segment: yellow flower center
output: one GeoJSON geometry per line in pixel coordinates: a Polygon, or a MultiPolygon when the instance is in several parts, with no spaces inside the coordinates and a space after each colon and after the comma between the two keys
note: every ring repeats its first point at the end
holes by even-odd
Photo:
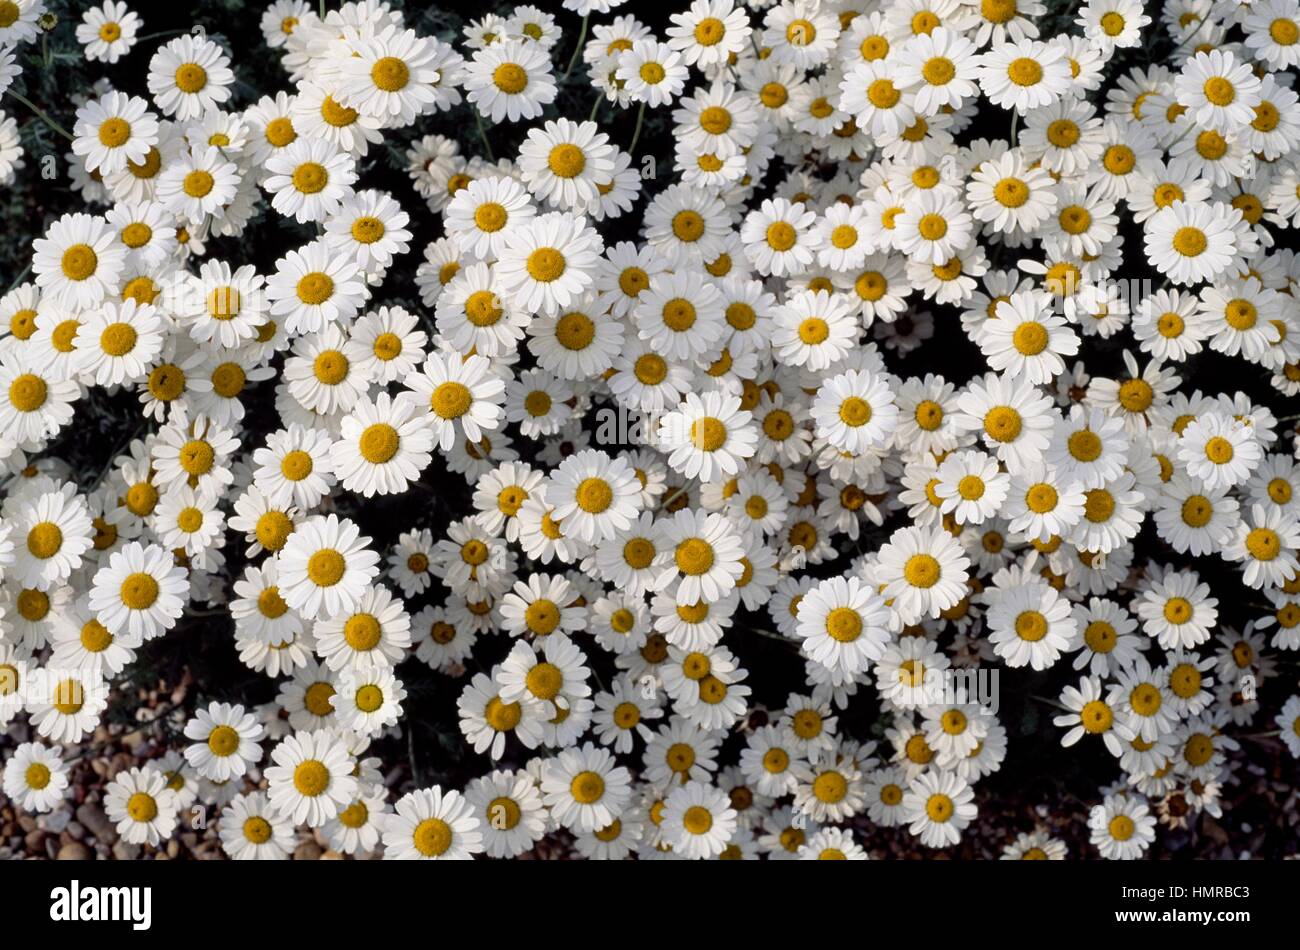
{"type": "Polygon", "coordinates": [[[408,84],[410,77],[409,68],[405,62],[398,57],[388,56],[378,60],[371,68],[371,79],[375,86],[381,90],[390,93],[400,91],[408,84]]]}
{"type": "Polygon", "coordinates": [[[334,281],[330,276],[322,272],[311,272],[300,278],[296,286],[296,295],[301,302],[310,306],[316,306],[322,304],[331,297],[334,291],[334,281]]]}
{"type": "Polygon", "coordinates": [[[178,67],[174,75],[176,86],[183,92],[187,94],[197,93],[205,87],[207,82],[207,74],[203,67],[193,63],[187,63],[178,67]]]}
{"type": "Polygon", "coordinates": [[[307,571],[308,578],[317,586],[330,587],[339,583],[345,574],[346,562],[342,554],[333,549],[326,548],[314,552],[308,560],[307,571]]]}
{"type": "Polygon", "coordinates": [[[308,759],[298,764],[295,768],[293,775],[293,783],[298,792],[306,797],[316,797],[324,793],[330,783],[330,774],[328,768],[322,763],[313,759],[308,759]]]}
{"type": "Polygon", "coordinates": [[[847,607],[838,607],[833,609],[828,613],[825,624],[826,634],[838,642],[845,643],[852,642],[858,639],[862,632],[863,624],[861,616],[857,611],[847,607]]]}
{"type": "Polygon", "coordinates": [[[940,580],[941,568],[939,561],[930,554],[916,554],[909,557],[904,566],[904,577],[908,584],[914,587],[925,589],[932,587],[940,580]]]}
{"type": "Polygon", "coordinates": [[[562,253],[558,249],[548,247],[535,249],[528,257],[526,263],[526,269],[533,280],[544,283],[549,283],[559,278],[565,272],[566,262],[562,253]]]}
{"type": "Polygon", "coordinates": [[[88,244],[80,243],[68,247],[64,252],[61,258],[61,265],[62,273],[69,279],[75,281],[85,280],[94,274],[97,268],[98,261],[96,253],[88,244]]]}
{"type": "Polygon", "coordinates": [[[1033,59],[1026,57],[1021,57],[1012,61],[1007,68],[1008,78],[1017,85],[1024,87],[1032,86],[1040,82],[1043,77],[1043,71],[1041,65],[1033,59]]]}
{"type": "Polygon", "coordinates": [[[528,86],[528,76],[524,68],[514,63],[503,63],[495,68],[492,79],[494,84],[499,90],[507,95],[518,95],[528,86]]]}

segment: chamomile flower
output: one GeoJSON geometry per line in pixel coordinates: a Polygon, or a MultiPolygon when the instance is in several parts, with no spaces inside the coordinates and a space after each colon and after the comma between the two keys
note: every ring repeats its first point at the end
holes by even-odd
{"type": "Polygon", "coordinates": [[[511,230],[536,216],[536,208],[521,183],[510,177],[492,176],[476,179],[455,194],[444,211],[444,225],[448,233],[466,253],[478,259],[488,261],[499,257],[505,245],[504,238],[511,230]]]}
{"type": "Polygon", "coordinates": [[[832,578],[813,587],[799,602],[795,635],[803,641],[803,650],[811,658],[827,668],[852,675],[862,672],[883,656],[888,640],[887,632],[888,614],[879,597],[856,578],[832,578]]]}
{"type": "Polygon", "coordinates": [[[896,74],[899,85],[914,92],[913,106],[918,116],[931,116],[943,109],[960,107],[964,99],[976,93],[975,77],[978,64],[975,44],[958,32],[941,26],[926,33],[917,34],[900,48],[899,68],[896,74]]]}
{"type": "Polygon", "coordinates": [[[235,596],[230,607],[237,631],[269,644],[276,644],[293,640],[306,627],[301,617],[286,604],[278,588],[278,574],[274,560],[261,567],[251,565],[246,568],[242,579],[235,581],[233,587],[235,596]]]}
{"type": "Polygon", "coordinates": [[[554,213],[537,217],[508,232],[495,272],[507,294],[514,296],[518,305],[532,312],[554,315],[578,299],[592,286],[603,242],[599,234],[587,224],[585,218],[564,213],[554,213]]]}
{"type": "Polygon", "coordinates": [[[189,596],[184,569],[175,565],[171,554],[157,545],[144,546],[138,542],[131,542],[110,556],[107,564],[101,566],[94,576],[89,597],[90,607],[107,630],[114,635],[125,633],[148,640],[159,636],[175,625],[189,596]]]}
{"type": "Polygon", "coordinates": [[[1257,279],[1252,277],[1245,280],[1232,282],[1223,287],[1207,287],[1202,291],[1200,311],[1209,331],[1214,332],[1209,344],[1213,350],[1230,355],[1241,355],[1247,359],[1261,360],[1270,346],[1278,342],[1282,324],[1277,318],[1280,301],[1273,290],[1263,287],[1257,279]]]}
{"type": "Polygon", "coordinates": [[[357,177],[354,158],[324,139],[303,137],[297,139],[267,159],[265,165],[267,176],[262,185],[272,196],[272,205],[282,216],[291,216],[300,223],[324,221],[333,217],[350,194],[357,177]]]}
{"type": "Polygon", "coordinates": [[[691,859],[712,857],[722,852],[735,829],[737,818],[725,792],[704,782],[689,782],[673,789],[667,796],[661,822],[661,829],[666,843],[670,844],[675,852],[691,859]]]}
{"type": "Polygon", "coordinates": [[[951,454],[941,463],[936,473],[937,481],[933,489],[934,494],[943,501],[939,510],[944,515],[951,514],[958,524],[980,524],[992,517],[999,509],[1010,487],[1010,477],[999,471],[997,462],[983,452],[963,451],[951,454]]]}
{"type": "Polygon", "coordinates": [[[747,215],[741,228],[741,239],[744,243],[746,254],[760,274],[781,277],[799,272],[812,263],[814,252],[812,229],[817,216],[801,202],[792,203],[783,198],[765,200],[760,207],[747,215]]]}
{"type": "Polygon", "coordinates": [[[373,402],[362,398],[342,420],[340,438],[330,448],[330,467],[343,488],[365,496],[399,494],[406,491],[411,482],[417,481],[431,459],[433,436],[430,418],[409,401],[380,392],[373,402]]]}
{"type": "Polygon", "coordinates": [[[567,635],[583,630],[588,625],[585,611],[574,603],[576,592],[564,577],[531,574],[526,581],[516,581],[512,589],[502,597],[498,608],[504,631],[516,636],[546,637],[555,632],[567,635]]]}
{"type": "Polygon", "coordinates": [[[1012,667],[1028,665],[1038,671],[1052,666],[1075,637],[1077,626],[1068,601],[1058,595],[1049,585],[1037,581],[1018,585],[1001,592],[989,609],[988,625],[991,632],[990,641],[997,653],[1012,667]]]}
{"type": "Polygon", "coordinates": [[[1187,474],[1198,481],[1209,491],[1226,490],[1245,482],[1262,460],[1263,452],[1251,427],[1219,413],[1208,413],[1189,422],[1178,441],[1178,458],[1186,467],[1187,474]]]}
{"type": "Polygon", "coordinates": [[[186,759],[194,769],[207,778],[223,782],[243,775],[250,766],[261,759],[262,750],[258,743],[263,735],[263,728],[253,715],[239,705],[213,702],[206,709],[200,708],[186,724],[184,734],[194,742],[185,749],[186,759]]]}
{"type": "Polygon", "coordinates": [[[562,521],[566,532],[576,538],[590,542],[611,539],[631,526],[639,508],[639,489],[636,477],[624,459],[611,457],[597,450],[587,450],[564,459],[554,471],[546,490],[546,498],[554,507],[553,518],[562,521]]]}
{"type": "Polygon", "coordinates": [[[334,251],[325,241],[315,241],[290,252],[276,263],[276,272],[267,280],[266,293],[272,319],[283,322],[286,333],[293,334],[319,332],[332,323],[350,321],[360,310],[366,294],[359,270],[353,258],[334,251]]]}
{"type": "Polygon", "coordinates": [[[914,622],[925,616],[937,617],[942,610],[950,608],[964,598],[969,560],[960,547],[946,532],[912,527],[896,531],[879,552],[878,582],[884,585],[882,595],[893,602],[892,607],[905,622],[914,622]]]}
{"type": "Polygon", "coordinates": [[[860,329],[845,297],[822,290],[804,290],[790,296],[775,308],[772,341],[779,362],[813,371],[824,370],[843,359],[857,340],[860,329]]]}
{"type": "Polygon", "coordinates": [[[972,381],[958,400],[959,413],[954,421],[959,430],[979,432],[983,441],[1005,463],[1012,474],[1027,471],[1036,464],[1050,444],[1050,433],[1053,426],[1052,418],[1048,413],[1050,402],[1047,398],[1036,394],[1032,389],[1016,386],[1008,377],[989,374],[981,380],[972,381]]]}
{"type": "Polygon", "coordinates": [[[793,0],[792,3],[773,6],[764,17],[762,40],[765,46],[771,48],[774,61],[793,64],[800,68],[807,68],[819,65],[826,61],[835,47],[841,31],[839,22],[830,11],[823,10],[815,0],[793,0]]]}
{"type": "Polygon", "coordinates": [[[1057,200],[1049,173],[1043,168],[1029,167],[1022,154],[1011,151],[987,160],[974,169],[965,192],[974,219],[986,222],[996,232],[1032,231],[1049,218],[1056,208],[1057,200]]]}
{"type": "MultiPolygon", "coordinates": [[[[682,54],[653,38],[636,40],[630,49],[623,51],[618,58],[615,78],[624,84],[624,88],[633,101],[642,102],[653,108],[671,103],[683,90],[688,74],[688,62],[684,61],[682,54]]],[[[702,47],[690,46],[684,51],[687,59],[702,47]]]]}
{"type": "Polygon", "coordinates": [[[254,792],[234,797],[222,810],[219,821],[218,830],[223,850],[234,860],[287,860],[295,847],[292,822],[284,818],[271,806],[266,793],[254,792]]]}
{"type": "Polygon", "coordinates": [[[918,192],[907,201],[901,214],[897,215],[894,242],[899,250],[916,260],[936,265],[944,264],[967,247],[972,238],[972,218],[964,209],[959,197],[947,189],[936,189],[918,192]]]}
{"type": "Polygon", "coordinates": [[[1089,814],[1090,843],[1097,848],[1103,858],[1115,860],[1131,860],[1142,856],[1155,838],[1156,817],[1151,814],[1146,802],[1140,795],[1108,795],[1103,803],[1094,807],[1089,814]]]}
{"type": "Polygon", "coordinates": [[[494,122],[530,120],[540,115],[544,106],[556,99],[556,82],[551,74],[549,54],[536,44],[510,39],[476,51],[465,67],[464,86],[468,100],[485,116],[494,122]]]}
{"type": "Polygon", "coordinates": [[[718,392],[710,392],[701,397],[689,392],[677,410],[664,415],[659,422],[660,449],[667,453],[669,466],[690,478],[698,478],[707,481],[718,475],[734,475],[739,472],[745,459],[753,455],[757,438],[750,413],[740,408],[741,399],[718,392]]]}
{"type": "Polygon", "coordinates": [[[612,753],[586,742],[582,747],[562,750],[545,764],[541,785],[544,802],[558,823],[576,832],[597,831],[608,826],[627,809],[630,797],[630,774],[626,768],[616,765],[612,753]]]}
{"type": "Polygon", "coordinates": [[[1297,560],[1297,550],[1300,546],[1300,525],[1295,516],[1276,507],[1256,504],[1251,506],[1250,514],[1237,524],[1229,541],[1222,549],[1222,557],[1231,562],[1244,562],[1243,579],[1247,586],[1257,588],[1282,585],[1295,576],[1300,564],[1297,560]]]}
{"type": "Polygon", "coordinates": [[[975,77],[981,89],[992,103],[1003,108],[1013,108],[1022,115],[1033,109],[1048,105],[1062,96],[1068,88],[1071,71],[1063,48],[1027,38],[995,46],[981,56],[975,77]]]}
{"type": "Polygon", "coordinates": [[[178,822],[177,806],[175,796],[167,787],[167,782],[162,773],[154,769],[134,767],[121,773],[108,784],[104,798],[104,811],[109,821],[113,822],[122,840],[130,844],[149,844],[155,846],[173,834],[178,822]]]}
{"type": "Polygon", "coordinates": [[[181,121],[191,120],[227,101],[231,94],[229,86],[235,79],[229,67],[229,58],[221,47],[201,36],[184,35],[174,39],[156,52],[149,63],[148,88],[162,112],[181,121]]]}
{"type": "Polygon", "coordinates": [[[581,211],[597,198],[597,185],[613,174],[615,148],[593,122],[575,123],[564,118],[530,131],[519,152],[520,173],[531,194],[548,204],[564,210],[581,211]]]}
{"type": "Polygon", "coordinates": [[[1083,516],[1085,498],[1083,490],[1076,482],[1066,482],[1055,472],[1038,471],[1014,476],[1010,482],[1007,504],[1002,513],[1009,518],[1008,528],[1013,532],[1021,532],[1028,540],[1044,543],[1068,534],[1083,516]]]}
{"type": "Polygon", "coordinates": [[[1196,298],[1184,292],[1169,290],[1160,290],[1141,301],[1132,321],[1134,335],[1143,350],[1157,359],[1178,362],[1201,351],[1203,342],[1211,335],[1210,327],[1198,311],[1196,298]]]}
{"type": "Polygon", "coordinates": [[[672,25],[667,28],[668,47],[680,52],[684,65],[695,66],[706,73],[727,64],[730,57],[739,55],[746,48],[746,40],[751,28],[744,12],[731,0],[693,0],[689,8],[670,17],[672,25]]]}
{"type": "Polygon", "coordinates": [[[113,64],[130,51],[137,41],[137,35],[142,22],[138,14],[128,9],[127,4],[118,0],[107,0],[100,6],[92,6],[86,10],[76,28],[76,38],[83,47],[87,61],[100,61],[113,64]]]}
{"type": "Polygon", "coordinates": [[[701,601],[708,603],[719,601],[734,589],[737,580],[743,572],[741,540],[734,526],[722,515],[682,509],[661,522],[659,536],[664,548],[657,587],[662,587],[676,579],[675,600],[678,605],[692,605],[701,601]]]}
{"type": "Polygon", "coordinates": [[[225,158],[219,148],[207,146],[193,149],[168,165],[158,176],[156,198],[164,208],[196,226],[209,215],[221,217],[224,209],[236,200],[240,183],[240,173],[237,165],[225,158]]]}
{"type": "Polygon", "coordinates": [[[36,284],[50,303],[83,309],[95,306],[111,292],[115,292],[127,253],[127,247],[116,240],[116,234],[104,219],[81,213],[72,213],[58,218],[46,232],[47,236],[34,240],[32,268],[36,284]]]}
{"type": "Polygon", "coordinates": [[[101,672],[104,676],[114,676],[134,660],[141,639],[126,633],[112,634],[94,617],[84,599],[53,616],[48,639],[52,648],[51,663],[60,668],[101,672]]]}
{"type": "Polygon", "coordinates": [[[269,784],[268,795],[271,805],[281,814],[295,823],[306,822],[313,826],[320,826],[346,808],[357,792],[358,783],[353,774],[355,762],[342,738],[335,732],[322,730],[297,732],[286,737],[272,749],[270,758],[273,764],[263,770],[269,784]]]}
{"type": "Polygon", "coordinates": [[[643,742],[649,741],[653,735],[647,723],[662,717],[659,694],[652,678],[636,685],[631,679],[616,679],[608,693],[598,693],[595,699],[597,709],[594,719],[596,737],[603,744],[613,746],[615,752],[631,753],[638,738],[643,742]]]}
{"type": "Polygon", "coordinates": [[[50,812],[63,800],[69,785],[67,768],[58,750],[36,742],[26,742],[17,746],[7,760],[3,772],[3,789],[8,798],[25,811],[40,813],[50,812]]]}
{"type": "Polygon", "coordinates": [[[901,803],[903,818],[909,825],[909,831],[920,838],[921,842],[928,847],[942,847],[955,844],[960,840],[962,831],[976,816],[978,810],[973,801],[974,793],[970,786],[951,772],[926,772],[914,779],[905,791],[901,803]]]}
{"type": "Polygon", "coordinates": [[[1052,443],[1043,458],[1064,485],[1075,481],[1084,491],[1102,487],[1120,476],[1126,467],[1129,442],[1122,420],[1107,416],[1100,410],[1088,410],[1080,406],[1073,406],[1067,419],[1061,419],[1054,430],[1052,443]]]}
{"type": "Polygon", "coordinates": [[[90,100],[78,110],[74,129],[73,152],[85,160],[87,170],[105,176],[125,169],[128,161],[138,164],[144,161],[150,149],[158,143],[158,121],[149,111],[145,100],[112,90],[99,99],[90,100]]]}
{"type": "MultiPolygon", "coordinates": [[[[73,420],[73,403],[80,397],[80,388],[75,381],[62,373],[52,372],[47,362],[40,360],[36,353],[18,350],[0,355],[0,425],[11,444],[37,448],[73,420]]],[[[78,352],[74,358],[77,367],[95,358],[78,352]]],[[[92,353],[89,341],[86,350],[92,353]]]]}
{"type": "Polygon", "coordinates": [[[495,771],[479,778],[466,787],[465,798],[476,811],[486,853],[491,857],[502,858],[515,857],[531,849],[547,832],[547,818],[540,791],[533,777],[524,772],[495,771]]]}
{"type": "Polygon", "coordinates": [[[889,387],[884,380],[868,373],[852,369],[824,381],[819,389],[810,410],[819,435],[838,448],[856,454],[889,445],[898,424],[899,412],[889,387]]]}
{"type": "Polygon", "coordinates": [[[311,508],[327,493],[335,481],[330,452],[332,441],[326,432],[296,424],[268,435],[266,447],[254,450],[253,458],[255,464],[254,481],[272,504],[283,505],[293,504],[303,508],[311,508]]]}
{"type": "Polygon", "coordinates": [[[407,694],[402,684],[389,668],[353,665],[344,668],[340,673],[333,702],[339,725],[361,736],[377,735],[387,727],[394,725],[402,716],[402,703],[407,694]]]}
{"type": "Polygon", "coordinates": [[[362,537],[355,523],[332,514],[307,519],[294,530],[277,556],[281,594],[288,605],[309,619],[333,616],[354,608],[361,601],[366,587],[378,572],[378,554],[368,548],[370,538],[362,537]]]}
{"type": "Polygon", "coordinates": [[[6,570],[6,580],[16,581],[25,588],[47,591],[71,577],[92,545],[93,528],[84,498],[77,494],[73,484],[65,484],[60,487],[38,485],[26,495],[10,494],[2,510],[13,534],[12,562],[6,570]]]}
{"type": "Polygon", "coordinates": [[[1197,126],[1221,133],[1233,132],[1251,122],[1255,118],[1254,108],[1260,101],[1261,84],[1247,63],[1239,61],[1230,50],[1213,49],[1207,52],[1198,52],[1187,61],[1174,81],[1174,91],[1180,104],[1186,107],[1197,126]]]}
{"type": "Polygon", "coordinates": [[[1123,719],[1117,718],[1117,710],[1107,697],[1099,680],[1095,675],[1081,677],[1078,687],[1067,685],[1061,693],[1061,699],[1067,714],[1054,717],[1054,725],[1069,730],[1061,737],[1061,744],[1066,747],[1072,746],[1086,736],[1100,736],[1111,754],[1117,757],[1123,752],[1123,742],[1131,740],[1136,735],[1123,719]]]}
{"type": "Polygon", "coordinates": [[[349,53],[338,65],[337,88],[340,103],[391,125],[409,125],[420,115],[436,111],[438,99],[436,88],[441,78],[439,42],[436,38],[419,36],[411,29],[400,29],[399,24],[389,24],[367,38],[348,41],[349,53]]]}
{"type": "Polygon", "coordinates": [[[1176,201],[1162,208],[1145,223],[1145,248],[1151,264],[1176,284],[1194,285],[1213,280],[1226,272],[1237,249],[1237,238],[1233,228],[1233,220],[1213,205],[1176,201]]]}

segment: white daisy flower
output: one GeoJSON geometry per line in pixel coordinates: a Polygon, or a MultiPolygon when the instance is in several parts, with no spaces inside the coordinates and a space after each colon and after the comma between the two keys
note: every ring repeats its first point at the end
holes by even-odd
{"type": "Polygon", "coordinates": [[[660,449],[668,454],[668,465],[688,477],[708,481],[719,475],[734,476],[740,471],[743,461],[753,455],[757,439],[750,413],[740,408],[741,399],[714,391],[701,397],[689,392],[676,411],[666,413],[659,421],[660,449]]]}
{"type": "Polygon", "coordinates": [[[234,75],[229,66],[229,58],[221,47],[202,36],[186,34],[173,39],[155,53],[149,63],[148,88],[160,110],[167,116],[175,116],[178,121],[192,121],[230,99],[234,75]]]}
{"type": "Polygon", "coordinates": [[[355,523],[331,514],[309,518],[295,529],[277,556],[281,593],[290,607],[312,620],[350,610],[360,602],[366,587],[378,572],[378,554],[368,548],[370,538],[362,537],[355,523]]]}
{"type": "Polygon", "coordinates": [[[343,740],[336,732],[322,730],[295,733],[286,737],[271,750],[271,765],[263,771],[268,781],[268,795],[270,803],[278,812],[296,824],[305,823],[318,828],[350,804],[357,791],[357,781],[353,775],[355,761],[343,740]]]}
{"type": "Polygon", "coordinates": [[[107,0],[100,6],[92,6],[86,10],[76,28],[76,38],[83,46],[86,59],[90,61],[100,61],[113,64],[130,51],[137,41],[137,35],[142,22],[139,16],[128,8],[126,3],[119,0],[107,0]]]}
{"type": "Polygon", "coordinates": [[[612,753],[586,742],[579,748],[564,749],[545,763],[541,785],[544,802],[559,824],[576,832],[597,831],[608,826],[626,810],[631,795],[630,774],[626,768],[616,765],[612,753]]]}
{"type": "Polygon", "coordinates": [[[357,177],[355,159],[328,141],[318,138],[299,138],[265,160],[267,176],[261,185],[272,195],[272,205],[281,215],[294,217],[299,223],[324,221],[333,217],[350,194],[357,177]]]}
{"type": "Polygon", "coordinates": [[[265,793],[254,792],[234,797],[221,811],[218,827],[222,848],[233,860],[283,860],[289,858],[294,848],[293,824],[272,808],[265,793]]]}
{"type": "Polygon", "coordinates": [[[184,735],[195,742],[185,748],[186,759],[193,768],[207,778],[223,782],[243,775],[249,766],[261,760],[262,750],[258,743],[265,731],[254,715],[245,711],[243,706],[214,702],[201,709],[185,724],[184,735]]]}
{"type": "Polygon", "coordinates": [[[134,767],[118,774],[107,786],[104,797],[104,810],[108,820],[116,824],[116,829],[122,840],[130,844],[147,844],[155,846],[173,834],[178,822],[176,797],[167,787],[167,782],[163,774],[155,769],[134,767]]]}
{"type": "Polygon", "coordinates": [[[87,170],[105,176],[125,169],[128,161],[142,164],[152,147],[158,144],[158,121],[149,111],[145,100],[112,90],[100,98],[90,100],[77,110],[72,147],[74,153],[85,160],[87,170]]]}
{"type": "Polygon", "coordinates": [[[555,100],[557,91],[548,53],[535,44],[509,38],[501,43],[476,51],[465,67],[464,86],[467,98],[482,114],[493,122],[529,120],[539,117],[544,106],[555,100]]]}
{"type": "Polygon", "coordinates": [[[372,402],[363,397],[342,420],[340,438],[330,449],[330,465],[343,488],[369,497],[375,494],[400,494],[407,490],[411,482],[416,481],[431,459],[433,436],[428,416],[408,400],[391,397],[382,391],[372,402]]]}
{"type": "Polygon", "coordinates": [[[902,819],[909,823],[909,831],[920,838],[922,844],[928,847],[943,847],[957,844],[965,827],[976,817],[977,808],[973,801],[974,793],[971,787],[951,772],[926,772],[916,777],[906,789],[901,802],[902,819]]]}
{"type": "Polygon", "coordinates": [[[69,786],[67,767],[57,749],[48,747],[36,742],[25,742],[16,747],[6,762],[3,773],[3,788],[6,795],[19,807],[28,812],[44,813],[52,811],[63,799],[69,786]]]}

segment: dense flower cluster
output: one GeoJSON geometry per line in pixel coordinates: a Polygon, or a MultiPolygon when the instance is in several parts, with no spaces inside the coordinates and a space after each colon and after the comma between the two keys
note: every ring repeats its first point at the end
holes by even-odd
{"type": "MultiPolygon", "coordinates": [[[[585,858],[865,858],[861,829],[904,825],[923,847],[953,846],[980,819],[975,789],[1007,756],[1008,731],[982,686],[1053,669],[1060,689],[1041,725],[1079,756],[1109,758],[1112,778],[1074,817],[1103,858],[1141,857],[1165,824],[1212,813],[1239,764],[1243,727],[1272,732],[1300,755],[1300,694],[1260,708],[1283,652],[1300,649],[1300,481],[1294,431],[1243,383],[1300,394],[1300,259],[1279,245],[1300,220],[1299,3],[1295,0],[1086,0],[1068,15],[1039,0],[691,0],[658,33],[612,0],[580,0],[485,15],[448,40],[418,33],[381,0],[346,3],[320,16],[302,0],[275,0],[260,23],[287,81],[240,108],[230,49],[199,33],[160,42],[148,63],[147,98],[99,85],[77,106],[69,157],[87,209],[57,218],[32,242],[30,276],[0,299],[0,572],[0,724],[29,730],[5,756],[3,794],[31,813],[62,807],[72,754],[103,721],[124,668],[197,611],[230,616],[240,661],[279,685],[274,703],[203,696],[173,749],[111,778],[102,803],[125,841],[156,846],[176,833],[194,803],[218,807],[220,840],[231,858],[285,857],[303,825],[346,854],[412,858],[516,857],[562,829],[585,858]],[[410,663],[425,664],[457,699],[459,734],[482,773],[463,787],[396,788],[372,744],[406,730],[410,663]],[[92,390],[134,394],[140,435],[96,477],[47,451],[92,390]],[[805,687],[766,711],[740,655],[753,636],[778,640],[805,687]],[[205,243],[242,236],[252,227],[310,227],[315,237],[274,260],[216,259],[205,243]],[[441,220],[415,277],[422,309],[394,305],[385,279],[425,215],[441,220]],[[596,121],[559,113],[558,95],[572,72],[598,113],[637,115],[627,149],[596,121]],[[412,521],[392,545],[369,538],[350,512],[405,493],[412,521]],[[968,380],[895,372],[960,339],[983,358],[968,380]],[[418,201],[366,186],[368,155],[405,148],[418,201]],[[465,480],[473,500],[436,531],[423,521],[429,481],[465,480]],[[648,113],[661,115],[675,160],[657,169],[635,150],[648,113]],[[415,133],[468,106],[482,135],[415,133]],[[515,155],[472,154],[502,125],[523,129],[515,155]],[[1145,67],[1131,56],[1154,37],[1172,41],[1166,63],[1145,67]],[[850,707],[883,724],[874,739],[839,728],[850,707]],[[1183,367],[1206,350],[1233,368],[1203,379],[1183,367]],[[1220,622],[1233,602],[1250,604],[1242,630],[1220,622]],[[1092,352],[1113,353],[1111,375],[1089,372],[1092,352]]],[[[87,60],[113,65],[137,43],[141,18],[109,0],[76,27],[87,60]]],[[[0,0],[0,92],[20,77],[15,51],[38,39],[42,0],[0,0]]],[[[1007,857],[1064,858],[1066,843],[1044,830],[1003,838],[1007,857]]],[[[0,181],[24,174],[13,118],[0,121],[0,181]]]]}

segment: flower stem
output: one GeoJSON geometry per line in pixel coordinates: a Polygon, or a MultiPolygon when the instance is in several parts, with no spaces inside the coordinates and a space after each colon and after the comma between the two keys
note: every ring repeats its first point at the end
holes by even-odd
{"type": "Polygon", "coordinates": [[[171,30],[161,31],[137,37],[135,42],[139,42],[171,36],[184,34],[191,31],[183,29],[173,29],[171,30]]]}
{"type": "Polygon", "coordinates": [[[670,505],[687,492],[688,487],[684,485],[666,497],[660,506],[660,510],[666,510],[670,505]]]}
{"type": "Polygon", "coordinates": [[[1201,30],[1210,20],[1209,16],[1202,16],[1194,30],[1189,33],[1184,39],[1175,46],[1173,51],[1176,52],[1180,50],[1199,34],[1201,30]]]}
{"type": "Polygon", "coordinates": [[[644,117],[646,109],[646,104],[643,100],[639,105],[635,129],[633,137],[628,149],[629,154],[635,154],[635,149],[639,139],[642,130],[644,117]]]}
{"type": "Polygon", "coordinates": [[[30,261],[25,268],[20,272],[10,285],[6,293],[10,292],[18,286],[28,275],[31,271],[30,261]]]}
{"type": "Polygon", "coordinates": [[[572,72],[581,54],[588,29],[589,19],[590,13],[582,18],[580,30],[573,54],[561,79],[561,81],[567,80],[569,76],[572,72]]]}
{"type": "Polygon", "coordinates": [[[15,90],[10,89],[7,93],[29,108],[37,117],[41,119],[52,129],[70,141],[74,138],[67,130],[33,102],[15,90]]]}
{"type": "Polygon", "coordinates": [[[477,129],[479,136],[483,143],[488,161],[494,161],[493,153],[491,147],[486,131],[482,123],[481,116],[476,106],[474,112],[477,129]]]}

